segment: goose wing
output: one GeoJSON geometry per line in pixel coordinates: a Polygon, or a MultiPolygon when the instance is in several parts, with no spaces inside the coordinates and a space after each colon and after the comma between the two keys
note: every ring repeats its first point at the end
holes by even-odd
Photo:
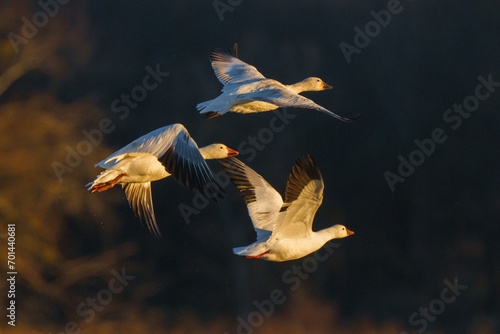
{"type": "Polygon", "coordinates": [[[156,156],[163,165],[166,171],[176,178],[180,183],[190,188],[194,188],[203,191],[210,191],[211,197],[221,197],[222,191],[216,182],[199,149],[196,143],[190,136],[186,128],[181,124],[172,124],[153,131],[137,139],[97,164],[99,166],[108,170],[129,154],[136,153],[146,153],[156,156]]]}
{"type": "Polygon", "coordinates": [[[285,88],[286,86],[279,84],[284,88],[274,88],[257,90],[251,93],[242,94],[237,98],[241,100],[260,101],[274,104],[281,107],[294,107],[318,110],[335,118],[345,122],[351,122],[356,120],[360,116],[358,115],[353,118],[348,118],[340,116],[317,104],[313,101],[290,90],[285,88]]]}
{"type": "Polygon", "coordinates": [[[225,52],[219,51],[213,52],[210,57],[212,67],[217,77],[221,83],[225,85],[230,84],[236,84],[253,80],[266,79],[255,67],[244,62],[237,58],[237,44],[235,44],[234,52],[234,56],[225,52]]]}
{"type": "Polygon", "coordinates": [[[127,199],[131,208],[133,209],[135,216],[138,216],[142,223],[146,223],[147,226],[150,232],[154,234],[155,236],[160,237],[161,235],[159,228],[156,221],[154,211],[151,192],[151,185],[149,181],[144,183],[128,183],[122,185],[124,189],[127,199]]]}
{"type": "Polygon", "coordinates": [[[236,158],[231,157],[219,160],[232,182],[241,193],[247,205],[248,211],[257,234],[257,241],[266,241],[271,235],[275,227],[280,208],[283,204],[283,200],[277,191],[264,179],[259,174],[236,158]]]}
{"type": "Polygon", "coordinates": [[[292,239],[306,237],[312,233],[312,225],[315,214],[322,202],[324,185],[322,177],[320,172],[311,156],[307,155],[306,157],[297,160],[293,168],[288,181],[284,203],[280,210],[280,216],[272,237],[275,239],[292,239]]]}

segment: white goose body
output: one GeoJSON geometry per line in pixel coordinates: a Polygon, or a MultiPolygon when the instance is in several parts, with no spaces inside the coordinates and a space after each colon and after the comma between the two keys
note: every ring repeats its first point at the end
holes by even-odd
{"type": "Polygon", "coordinates": [[[354,233],[342,225],[337,225],[315,232],[311,230],[315,214],[322,202],[324,185],[321,174],[310,155],[298,160],[294,166],[287,185],[285,200],[258,174],[236,158],[231,158],[220,160],[224,168],[245,199],[252,222],[257,233],[257,241],[248,246],[233,249],[234,253],[249,258],[259,258],[270,261],[281,262],[301,258],[319,249],[329,240],[346,237],[354,233]]]}
{"type": "Polygon", "coordinates": [[[342,117],[317,104],[313,101],[300,95],[303,91],[319,91],[333,88],[319,78],[311,77],[292,85],[285,85],[276,80],[266,78],[254,67],[242,61],[237,58],[237,46],[235,43],[234,56],[221,52],[214,52],[211,56],[211,63],[217,77],[224,86],[221,95],[214,99],[198,104],[197,109],[209,119],[229,112],[244,113],[253,113],[270,111],[283,107],[297,107],[317,110],[323,112],[340,120],[348,122],[356,119],[342,117]]]}
{"type": "MultiPolygon", "coordinates": [[[[287,95],[292,96],[297,95],[304,91],[310,91],[330,89],[331,87],[318,78],[312,77],[293,85],[285,85],[273,79],[264,79],[240,85],[236,84],[229,84],[224,87],[220,96],[211,102],[212,106],[222,105],[223,106],[231,105],[229,112],[244,113],[254,113],[270,111],[280,108],[280,105],[268,102],[258,101],[248,101],[247,98],[254,96],[264,96],[273,90],[280,93],[281,96],[287,95]]],[[[314,109],[320,106],[311,101],[310,108],[314,109]]]]}
{"type": "MultiPolygon", "coordinates": [[[[165,178],[171,175],[159,161],[157,157],[151,154],[147,153],[133,152],[122,154],[113,158],[115,162],[113,165],[108,165],[110,169],[101,173],[93,183],[94,184],[112,182],[119,175],[123,175],[116,183],[122,184],[127,183],[139,183],[155,181],[165,178]]],[[[104,160],[99,163],[95,166],[101,166],[104,160]]]]}
{"type": "Polygon", "coordinates": [[[297,259],[301,258],[318,250],[327,242],[333,239],[344,236],[329,235],[322,230],[321,231],[315,232],[311,231],[311,235],[306,237],[272,240],[270,240],[270,244],[266,245],[270,251],[269,253],[263,255],[262,258],[270,261],[274,261],[278,262],[297,259]]]}
{"type": "Polygon", "coordinates": [[[151,182],[159,180],[172,175],[183,185],[203,191],[208,187],[212,187],[210,191],[220,197],[221,191],[204,159],[221,159],[239,153],[222,144],[213,144],[199,149],[183,125],[179,124],[173,124],[153,131],[137,139],[95,165],[105,169],[94,181],[87,184],[89,190],[93,192],[101,192],[111,188],[117,184],[121,184],[125,191],[126,196],[134,212],[142,221],[146,221],[149,230],[157,236],[161,235],[155,218],[151,194],[151,182]]]}

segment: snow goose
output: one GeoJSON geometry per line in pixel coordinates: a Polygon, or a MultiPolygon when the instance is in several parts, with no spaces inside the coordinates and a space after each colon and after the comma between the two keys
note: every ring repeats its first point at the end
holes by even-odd
{"type": "Polygon", "coordinates": [[[280,107],[297,107],[318,110],[345,122],[353,121],[359,117],[349,118],[342,117],[317,104],[311,100],[298,94],[305,91],[320,91],[333,88],[318,77],[310,77],[291,85],[285,85],[275,80],[266,78],[254,67],[237,58],[237,44],[235,44],[233,52],[234,56],[224,52],[213,52],[210,58],[212,66],[218,79],[223,85],[222,94],[215,99],[197,104],[197,109],[209,119],[229,112],[244,113],[254,113],[274,110],[280,107]]]}
{"type": "Polygon", "coordinates": [[[248,208],[249,213],[257,235],[257,241],[248,246],[235,248],[233,250],[235,254],[247,257],[279,262],[301,258],[319,249],[329,240],[346,237],[355,233],[340,224],[316,232],[312,231],[313,220],[316,212],[322,202],[324,185],[321,174],[310,154],[309,155],[301,159],[297,160],[288,180],[284,202],[278,192],[263,179],[260,175],[236,158],[230,158],[219,160],[232,181],[243,196],[248,208]]]}
{"type": "Polygon", "coordinates": [[[145,221],[150,231],[157,236],[161,236],[154,214],[151,192],[151,182],[165,178],[172,175],[183,185],[203,191],[210,192],[211,197],[221,197],[221,191],[204,159],[221,159],[239,154],[223,144],[214,144],[199,148],[184,126],[180,124],[172,124],[153,131],[135,140],[95,165],[106,169],[93,181],[86,185],[91,192],[101,192],[111,188],[117,184],[121,184],[124,189],[127,199],[135,214],[143,222],[145,221]]]}

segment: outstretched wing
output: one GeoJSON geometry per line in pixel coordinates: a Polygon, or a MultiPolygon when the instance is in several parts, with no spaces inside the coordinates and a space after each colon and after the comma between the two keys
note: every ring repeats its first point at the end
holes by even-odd
{"type": "MultiPolygon", "coordinates": [[[[103,168],[107,169],[121,156],[127,153],[148,153],[158,157],[162,156],[168,148],[170,148],[179,137],[189,137],[189,133],[182,124],[173,124],[155,130],[131,142],[102,161],[96,164],[103,168]]],[[[197,148],[196,144],[193,140],[194,147],[197,148]]]]}
{"type": "Polygon", "coordinates": [[[133,209],[135,216],[138,216],[141,221],[141,224],[145,222],[150,232],[156,236],[161,238],[161,233],[157,224],[155,217],[153,205],[152,200],[151,189],[151,185],[149,181],[145,183],[128,183],[122,185],[124,189],[127,199],[131,208],[133,209]]]}
{"type": "Polygon", "coordinates": [[[135,153],[145,153],[154,155],[165,167],[166,171],[176,178],[180,183],[190,188],[194,188],[206,192],[210,191],[210,198],[221,197],[222,192],[200,152],[196,143],[190,136],[185,127],[181,124],[173,124],[153,131],[137,139],[97,164],[101,167],[107,169],[111,168],[115,165],[128,154],[135,153]]]}
{"type": "Polygon", "coordinates": [[[360,116],[358,115],[353,118],[348,118],[340,116],[317,104],[313,101],[290,90],[277,88],[275,89],[258,90],[251,93],[238,95],[238,99],[242,100],[259,101],[271,103],[281,107],[296,107],[317,110],[345,122],[351,122],[356,120],[360,116]]]}
{"type": "Polygon", "coordinates": [[[220,51],[213,52],[210,57],[211,63],[217,77],[222,84],[234,84],[252,80],[265,79],[265,77],[254,67],[242,61],[237,58],[237,43],[234,47],[233,55],[220,51]]]}
{"type": "Polygon", "coordinates": [[[275,227],[277,219],[279,214],[279,210],[283,203],[282,199],[278,192],[258,174],[254,170],[247,166],[235,157],[232,157],[219,160],[219,161],[235,186],[236,186],[242,195],[247,205],[249,214],[257,234],[257,241],[264,241],[268,239],[275,227]]]}
{"type": "Polygon", "coordinates": [[[322,202],[324,185],[322,177],[320,172],[311,156],[307,155],[306,157],[297,160],[293,168],[288,181],[284,203],[280,210],[280,216],[276,227],[273,233],[273,238],[279,239],[283,239],[307,237],[312,231],[312,225],[315,214],[322,202]]]}

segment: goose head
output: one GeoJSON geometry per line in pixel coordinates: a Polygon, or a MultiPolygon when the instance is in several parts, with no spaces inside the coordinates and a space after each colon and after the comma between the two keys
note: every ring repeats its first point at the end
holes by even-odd
{"type": "Polygon", "coordinates": [[[324,82],[322,79],[315,77],[309,77],[302,81],[304,82],[310,87],[309,91],[320,91],[328,89],[332,89],[333,87],[324,82]]]}
{"type": "Polygon", "coordinates": [[[354,232],[350,230],[343,225],[334,225],[329,229],[330,235],[335,239],[348,237],[347,236],[354,234],[354,232]]]}
{"type": "Polygon", "coordinates": [[[324,82],[323,80],[317,77],[310,77],[290,86],[289,87],[293,89],[296,93],[300,93],[306,91],[320,91],[328,89],[332,89],[333,87],[324,82]]]}
{"type": "Polygon", "coordinates": [[[237,151],[230,148],[223,144],[217,143],[216,144],[212,144],[207,146],[200,149],[200,153],[201,153],[204,159],[221,159],[226,158],[231,156],[235,156],[239,154],[237,151]]]}

